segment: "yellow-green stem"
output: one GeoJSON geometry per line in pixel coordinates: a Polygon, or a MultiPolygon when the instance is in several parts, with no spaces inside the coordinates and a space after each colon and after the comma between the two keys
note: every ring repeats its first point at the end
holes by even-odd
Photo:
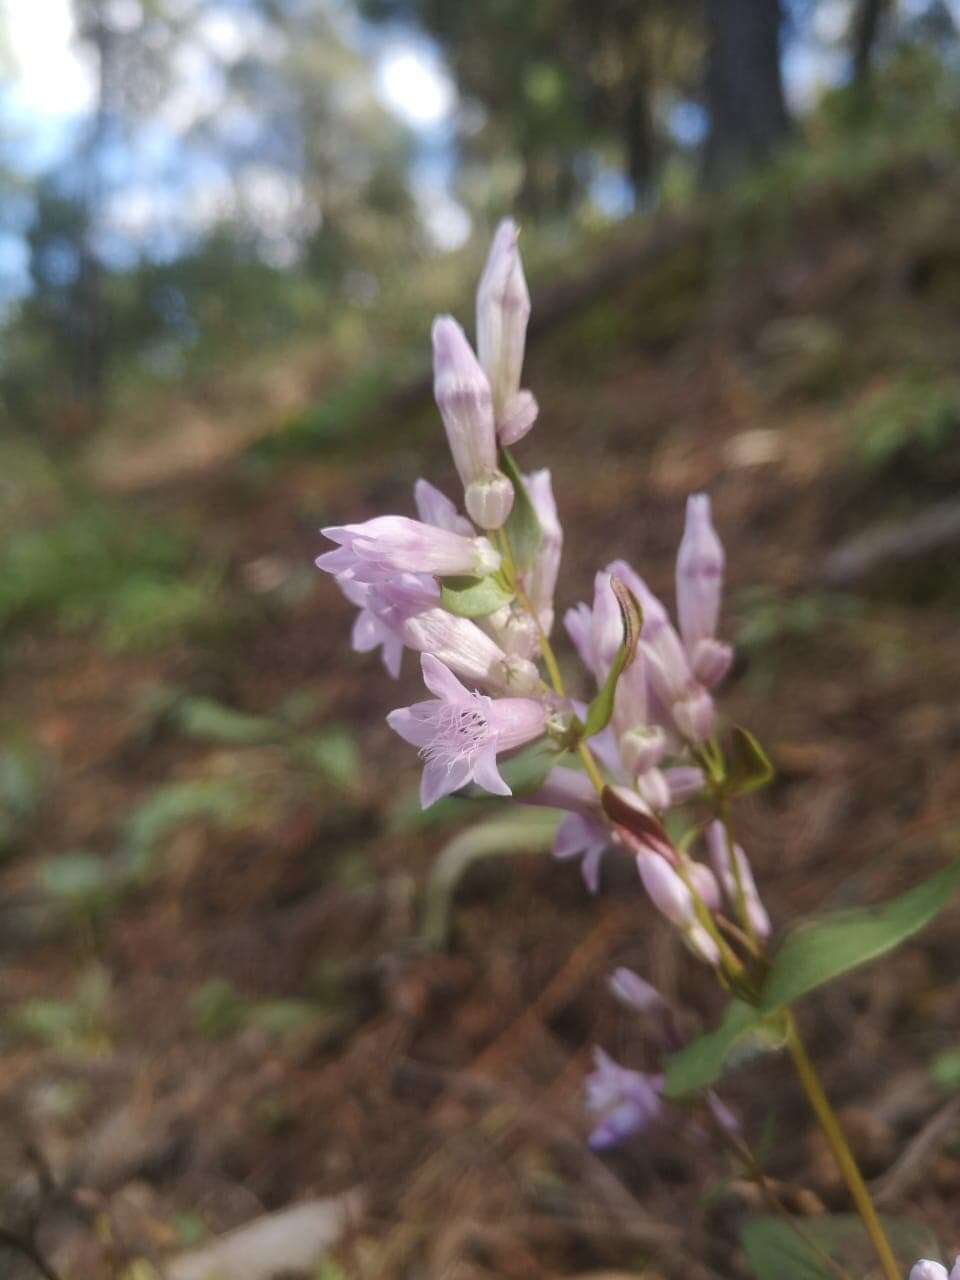
{"type": "Polygon", "coordinates": [[[879,1260],[886,1280],[902,1280],[902,1276],[861,1173],[813,1065],[800,1038],[793,1015],[787,1014],[787,1047],[790,1052],[801,1084],[819,1123],[879,1260]]]}

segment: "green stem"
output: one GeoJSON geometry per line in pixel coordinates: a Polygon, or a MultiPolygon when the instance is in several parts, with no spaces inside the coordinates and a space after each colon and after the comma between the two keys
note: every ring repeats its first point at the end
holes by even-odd
{"type": "Polygon", "coordinates": [[[787,1047],[790,1052],[801,1084],[819,1123],[879,1260],[886,1280],[902,1280],[902,1276],[861,1173],[813,1065],[800,1038],[792,1012],[787,1019],[787,1047]]]}

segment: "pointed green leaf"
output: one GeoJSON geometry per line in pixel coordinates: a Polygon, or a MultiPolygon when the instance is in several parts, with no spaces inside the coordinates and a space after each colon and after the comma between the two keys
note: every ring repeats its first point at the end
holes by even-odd
{"type": "Polygon", "coordinates": [[[441,584],[441,605],[449,612],[458,616],[471,618],[487,616],[514,599],[514,594],[497,576],[491,575],[483,578],[453,577],[444,579],[441,584]]]}
{"type": "Polygon", "coordinates": [[[500,455],[501,468],[513,484],[515,496],[513,507],[504,528],[509,541],[515,565],[522,572],[531,568],[534,562],[542,540],[542,530],[534,507],[516,462],[507,449],[502,449],[500,455]]]}
{"type": "Polygon", "coordinates": [[[430,947],[443,947],[448,939],[453,896],[457,886],[470,866],[480,858],[528,853],[544,853],[551,848],[560,817],[556,811],[533,809],[525,810],[519,809],[475,826],[459,834],[443,848],[433,868],[425,891],[420,940],[430,947]]]}
{"type": "Polygon", "coordinates": [[[669,1098],[676,1098],[705,1089],[714,1083],[729,1070],[735,1068],[759,1053],[780,1047],[782,1040],[781,1030],[775,1025],[764,1021],[755,1008],[740,1000],[733,1000],[727,1007],[720,1025],[716,1030],[701,1036],[689,1043],[683,1050],[670,1056],[666,1063],[664,1095],[669,1098]]]}
{"type": "Polygon", "coordinates": [[[634,659],[643,621],[642,609],[629,588],[616,577],[611,577],[611,584],[620,609],[623,632],[623,638],[603,687],[588,707],[583,736],[589,738],[602,731],[609,722],[613,712],[617,684],[621,675],[634,659]]]}
{"type": "Polygon", "coordinates": [[[726,782],[727,790],[733,794],[745,795],[757,790],[768,784],[773,779],[774,771],[772,764],[756,738],[747,730],[739,726],[733,726],[726,782]]]}
{"type": "MultiPolygon", "coordinates": [[[[739,1236],[749,1265],[758,1280],[838,1280],[842,1275],[851,1280],[873,1273],[876,1265],[875,1255],[860,1218],[852,1213],[792,1219],[793,1225],[778,1217],[764,1215],[748,1218],[739,1236]]],[[[936,1257],[939,1251],[931,1232],[924,1226],[903,1218],[883,1217],[882,1225],[906,1272],[911,1263],[922,1257],[936,1257]]]]}
{"type": "Polygon", "coordinates": [[[760,1008],[764,1013],[772,1013],[784,1008],[802,996],[895,948],[930,922],[948,902],[960,881],[960,860],[956,860],[933,877],[886,904],[835,913],[802,925],[788,936],[773,962],[762,992],[760,1008]]]}

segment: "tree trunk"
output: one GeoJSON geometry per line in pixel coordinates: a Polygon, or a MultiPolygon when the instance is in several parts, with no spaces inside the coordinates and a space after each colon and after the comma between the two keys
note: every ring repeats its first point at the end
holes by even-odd
{"type": "Polygon", "coordinates": [[[860,0],[853,30],[853,58],[852,79],[855,90],[862,94],[867,88],[871,77],[873,54],[884,13],[888,6],[887,0],[860,0]]]}
{"type": "Polygon", "coordinates": [[[706,0],[708,33],[706,95],[710,118],[710,129],[704,159],[705,174],[710,183],[720,184],[769,158],[790,132],[790,121],[785,102],[780,61],[780,42],[782,15],[780,0],[706,0]]]}

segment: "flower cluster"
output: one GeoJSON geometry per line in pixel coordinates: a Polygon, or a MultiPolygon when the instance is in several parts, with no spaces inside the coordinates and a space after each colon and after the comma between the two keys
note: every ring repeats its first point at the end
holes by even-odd
{"type": "Polygon", "coordinates": [[[595,577],[593,600],[566,611],[564,625],[596,694],[588,705],[568,697],[552,644],[555,594],[563,541],[549,470],[521,473],[509,452],[537,421],[538,403],[521,382],[530,301],[513,222],[505,220],[496,232],[477,293],[475,352],[456,319],[438,316],[432,330],[435,398],[462,487],[464,512],[423,478],[413,488],[417,520],[397,513],[322,531],[337,547],[317,559],[359,611],[352,631],[355,650],[380,649],[389,674],[397,677],[405,647],[419,652],[429,699],[390,713],[388,723],[421,754],[423,806],[471,784],[497,795],[513,794],[501,758],[536,742],[552,766],[520,801],[563,810],[553,851],[558,858],[579,857],[587,886],[597,890],[603,852],[616,847],[633,856],[646,894],[699,958],[716,967],[724,963],[724,945],[716,920],[725,903],[751,937],[766,937],[770,926],[743,851],[734,841],[720,811],[700,828],[706,861],[671,841],[661,820],[668,809],[696,798],[709,800],[717,769],[715,690],[732,665],[732,648],[717,637],[725,559],[706,494],[690,497],[676,564],[677,626],[642,577],[625,560],[614,561],[595,577]],[[638,623],[631,637],[628,614],[638,623]]]}
{"type": "MultiPolygon", "coordinates": [[[[649,901],[738,1002],[729,1007],[756,1019],[742,1031],[790,1052],[806,1094],[835,1151],[887,1279],[896,1280],[898,1267],[853,1160],[804,1051],[789,1006],[764,1012],[764,987],[773,971],[765,946],[772,928],[746,856],[731,827],[733,801],[769,781],[771,769],[757,741],[744,728],[720,726],[714,694],[733,664],[733,650],[719,635],[725,556],[705,493],[689,497],[676,563],[676,620],[630,563],[615,559],[595,576],[592,599],[566,611],[563,625],[581,664],[581,702],[567,691],[565,670],[553,647],[555,596],[563,542],[549,470],[522,472],[510,452],[538,420],[538,403],[521,384],[530,301],[513,222],[506,220],[497,230],[477,292],[475,349],[452,316],[437,317],[432,327],[434,394],[463,493],[460,505],[420,478],[412,493],[417,518],[398,513],[322,530],[335,547],[316,561],[357,609],[352,646],[362,653],[380,648],[386,669],[396,679],[407,647],[418,653],[429,698],[389,713],[390,728],[420,751],[423,807],[467,786],[559,811],[553,854],[578,859],[588,889],[597,891],[604,854],[613,849],[632,858],[649,901]]],[[[609,982],[615,998],[645,1019],[659,1050],[674,1055],[663,1076],[622,1067],[599,1047],[586,1085],[594,1148],[606,1149],[670,1116],[677,1120],[677,1062],[691,1056],[701,1071],[706,1037],[685,1047],[672,1006],[638,976],[620,968],[609,982]]],[[[700,1089],[713,1124],[755,1177],[758,1168],[734,1117],[709,1086],[720,1072],[712,1058],[700,1089]]],[[[960,1280],[960,1258],[950,1273],[939,1262],[919,1261],[909,1280],[960,1280]]]]}

